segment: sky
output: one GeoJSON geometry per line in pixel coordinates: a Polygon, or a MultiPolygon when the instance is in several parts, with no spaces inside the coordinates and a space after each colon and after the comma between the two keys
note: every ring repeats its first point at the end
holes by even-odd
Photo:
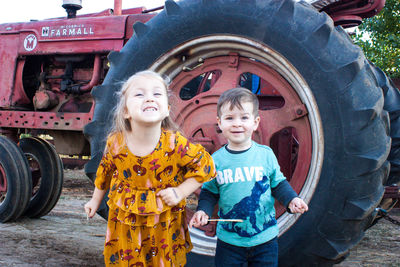
{"type": "MultiPolygon", "coordinates": [[[[32,20],[39,20],[66,16],[66,12],[64,8],[62,8],[63,0],[2,0],[0,11],[0,23],[21,22],[26,22],[32,20]]],[[[109,8],[113,8],[114,4],[114,0],[82,0],[82,9],[78,10],[77,14],[83,14],[99,12],[109,8]]],[[[164,5],[165,0],[123,0],[123,2],[122,9],[144,6],[148,9],[164,5]]]]}

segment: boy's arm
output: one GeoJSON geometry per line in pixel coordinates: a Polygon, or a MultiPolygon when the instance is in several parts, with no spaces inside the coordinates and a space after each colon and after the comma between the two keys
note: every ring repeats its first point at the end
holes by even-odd
{"type": "Polygon", "coordinates": [[[275,187],[271,189],[272,196],[281,203],[282,203],[288,212],[291,213],[290,209],[289,208],[289,204],[294,198],[298,197],[297,193],[294,191],[290,185],[287,180],[283,180],[275,187]]]}
{"type": "Polygon", "coordinates": [[[213,214],[214,207],[218,201],[220,195],[216,194],[215,194],[208,190],[203,187],[200,193],[197,210],[195,214],[192,217],[189,223],[189,227],[192,228],[192,226],[198,227],[201,226],[208,224],[208,219],[212,217],[212,212],[213,214]]]}
{"type": "Polygon", "coordinates": [[[211,219],[214,209],[215,206],[218,202],[219,198],[219,194],[215,194],[208,190],[204,188],[202,188],[199,198],[198,206],[197,207],[197,211],[201,210],[204,211],[211,219]]]}

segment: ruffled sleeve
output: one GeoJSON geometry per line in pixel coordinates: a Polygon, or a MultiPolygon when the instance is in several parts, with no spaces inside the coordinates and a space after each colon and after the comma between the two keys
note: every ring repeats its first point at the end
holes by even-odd
{"type": "Polygon", "coordinates": [[[195,178],[198,182],[203,183],[208,181],[216,177],[216,173],[215,166],[213,160],[211,156],[205,149],[202,145],[190,143],[189,141],[178,132],[176,134],[176,148],[178,153],[180,157],[180,164],[184,169],[183,179],[195,178]]]}
{"type": "Polygon", "coordinates": [[[105,150],[102,158],[96,173],[95,185],[98,189],[103,190],[108,190],[110,187],[111,180],[113,174],[116,169],[116,167],[114,163],[112,154],[111,147],[117,140],[116,140],[115,136],[112,136],[108,138],[105,150]]]}

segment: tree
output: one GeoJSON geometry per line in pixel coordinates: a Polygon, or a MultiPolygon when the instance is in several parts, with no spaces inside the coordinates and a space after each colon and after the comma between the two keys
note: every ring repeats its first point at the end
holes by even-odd
{"type": "Polygon", "coordinates": [[[372,61],[375,65],[382,69],[386,74],[392,78],[400,78],[400,0],[386,0],[385,8],[375,17],[367,19],[356,29],[356,33],[353,37],[355,43],[362,47],[363,50],[368,59],[372,61]]]}

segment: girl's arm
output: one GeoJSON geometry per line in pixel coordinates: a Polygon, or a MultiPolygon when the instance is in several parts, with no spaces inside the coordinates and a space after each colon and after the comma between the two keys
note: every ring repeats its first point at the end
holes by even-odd
{"type": "Polygon", "coordinates": [[[88,217],[91,218],[93,217],[98,209],[103,198],[106,192],[106,190],[102,190],[95,187],[92,197],[89,202],[88,202],[84,205],[84,209],[88,217]]]}
{"type": "Polygon", "coordinates": [[[181,201],[192,193],[203,184],[199,182],[194,178],[187,178],[183,183],[176,187],[170,187],[159,191],[157,194],[168,206],[175,206],[181,201]]]}

